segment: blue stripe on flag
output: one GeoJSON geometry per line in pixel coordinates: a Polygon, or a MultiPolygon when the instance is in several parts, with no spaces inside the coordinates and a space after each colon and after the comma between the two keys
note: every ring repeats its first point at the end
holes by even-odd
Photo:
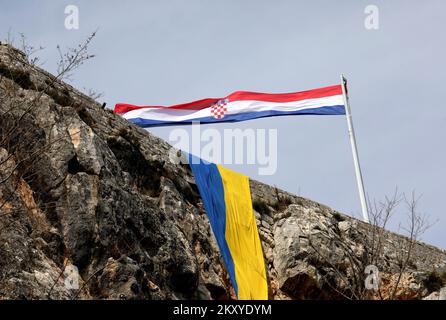
{"type": "Polygon", "coordinates": [[[189,153],[189,163],[193,173],[194,177],[205,207],[212,229],[220,249],[236,294],[238,297],[238,291],[235,273],[234,263],[225,237],[226,231],[226,209],[223,184],[221,176],[216,165],[212,163],[205,162],[189,153]]]}

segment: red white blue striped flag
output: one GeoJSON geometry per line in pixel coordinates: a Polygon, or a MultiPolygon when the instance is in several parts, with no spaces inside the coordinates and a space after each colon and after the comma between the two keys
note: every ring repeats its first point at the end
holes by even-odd
{"type": "Polygon", "coordinates": [[[240,91],[234,92],[223,98],[208,98],[183,104],[168,106],[138,106],[126,104],[116,104],[114,111],[130,121],[142,127],[190,124],[193,122],[208,123],[231,122],[242,121],[265,117],[291,115],[345,115],[345,109],[342,91],[342,85],[335,85],[301,92],[274,94],[240,91]]]}

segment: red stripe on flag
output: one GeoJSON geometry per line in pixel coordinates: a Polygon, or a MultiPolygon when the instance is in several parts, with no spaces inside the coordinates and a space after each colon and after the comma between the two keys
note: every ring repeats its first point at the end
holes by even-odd
{"type": "Polygon", "coordinates": [[[130,111],[138,109],[153,108],[160,108],[179,109],[200,110],[209,107],[220,100],[219,98],[207,98],[204,99],[187,103],[169,106],[139,106],[119,103],[115,105],[114,112],[122,114],[130,111]]]}
{"type": "Polygon", "coordinates": [[[254,92],[238,91],[231,94],[227,97],[230,102],[238,100],[249,100],[271,102],[290,102],[304,100],[309,99],[320,98],[342,94],[342,86],[340,85],[331,86],[322,88],[299,92],[291,93],[281,93],[277,94],[261,93],[254,92]]]}

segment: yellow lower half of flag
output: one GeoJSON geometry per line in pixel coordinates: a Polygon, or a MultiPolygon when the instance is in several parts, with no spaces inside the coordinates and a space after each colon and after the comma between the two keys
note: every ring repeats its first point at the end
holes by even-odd
{"type": "Polygon", "coordinates": [[[236,279],[238,290],[238,299],[243,300],[253,299],[258,300],[266,300],[268,296],[267,280],[266,275],[263,254],[255,218],[253,211],[249,182],[249,178],[232,171],[217,164],[217,167],[222,179],[226,209],[226,225],[225,236],[234,265],[236,279]]]}

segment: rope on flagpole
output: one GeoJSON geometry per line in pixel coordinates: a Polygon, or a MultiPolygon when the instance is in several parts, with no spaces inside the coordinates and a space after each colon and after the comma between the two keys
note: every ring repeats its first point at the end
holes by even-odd
{"type": "Polygon", "coordinates": [[[367,203],[365,194],[363,181],[362,174],[360,166],[358,153],[357,149],[356,140],[353,124],[351,112],[349,102],[347,88],[347,81],[343,74],[341,78],[342,89],[347,119],[349,136],[352,150],[354,164],[356,176],[356,180],[359,193],[360,200],[362,211],[363,218],[365,222],[369,223],[369,217],[367,203]]]}

